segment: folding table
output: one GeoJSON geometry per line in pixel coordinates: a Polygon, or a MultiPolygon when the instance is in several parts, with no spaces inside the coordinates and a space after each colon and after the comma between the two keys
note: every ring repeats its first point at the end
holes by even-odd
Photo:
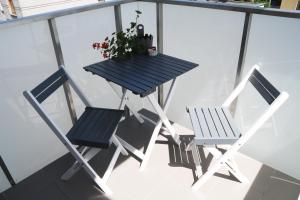
{"type": "Polygon", "coordinates": [[[169,132],[176,143],[179,145],[180,143],[179,137],[176,133],[174,128],[171,124],[166,115],[166,112],[169,106],[174,90],[177,77],[185,73],[198,66],[198,64],[187,61],[163,54],[159,54],[155,56],[139,55],[127,60],[118,61],[110,60],[106,60],[83,68],[86,70],[107,80],[110,85],[121,100],[119,108],[122,108],[126,105],[140,123],[143,123],[145,119],[156,125],[147,148],[145,154],[122,139],[118,137],[119,140],[126,149],[142,160],[140,169],[143,170],[147,163],[161,128],[163,128],[169,132]],[[158,115],[160,119],[156,122],[138,113],[134,108],[128,97],[130,91],[136,95],[140,95],[141,98],[146,97],[149,101],[158,115]],[[155,97],[154,93],[157,87],[169,81],[172,80],[172,82],[166,98],[162,105],[159,105],[155,97]],[[125,89],[122,93],[117,89],[115,83],[125,89]]]}

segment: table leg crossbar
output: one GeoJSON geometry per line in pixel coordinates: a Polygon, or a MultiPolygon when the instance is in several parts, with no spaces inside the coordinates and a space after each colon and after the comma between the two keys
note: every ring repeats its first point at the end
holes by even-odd
{"type": "Polygon", "coordinates": [[[140,123],[144,123],[144,119],[155,125],[155,127],[145,153],[142,152],[126,142],[121,137],[116,136],[122,145],[129,151],[142,160],[140,168],[141,171],[144,170],[149,160],[151,154],[154,147],[155,142],[161,129],[168,131],[171,135],[174,141],[179,145],[180,141],[179,137],[176,133],[174,128],[171,124],[166,115],[166,112],[170,104],[173,94],[176,83],[176,79],[177,78],[173,79],[170,87],[165,101],[162,108],[158,103],[153,93],[149,95],[148,94],[147,98],[151,104],[158,115],[160,119],[156,122],[143,115],[138,113],[134,108],[132,104],[129,100],[129,91],[127,90],[122,94],[116,87],[112,82],[108,82],[114,91],[121,100],[119,107],[119,109],[123,108],[124,106],[128,107],[130,111],[140,123]],[[164,125],[165,127],[161,126],[164,125]]]}

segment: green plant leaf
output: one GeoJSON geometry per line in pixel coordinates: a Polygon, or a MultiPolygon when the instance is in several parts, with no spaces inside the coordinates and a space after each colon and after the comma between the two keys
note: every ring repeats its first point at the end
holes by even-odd
{"type": "Polygon", "coordinates": [[[131,28],[134,28],[136,25],[136,23],[134,22],[129,23],[131,24],[131,28]]]}
{"type": "Polygon", "coordinates": [[[110,42],[110,45],[114,45],[113,44],[115,40],[115,38],[113,37],[110,42]]]}

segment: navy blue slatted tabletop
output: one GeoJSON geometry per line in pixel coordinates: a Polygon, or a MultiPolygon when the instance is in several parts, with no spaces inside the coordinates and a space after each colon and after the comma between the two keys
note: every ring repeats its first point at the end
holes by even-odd
{"type": "Polygon", "coordinates": [[[156,56],[138,55],[128,60],[120,61],[106,60],[83,68],[87,71],[91,72],[100,76],[125,88],[142,97],[144,97],[151,93],[155,91],[156,87],[157,87],[164,83],[181,75],[198,66],[198,64],[187,61],[163,54],[159,54],[156,56]]]}

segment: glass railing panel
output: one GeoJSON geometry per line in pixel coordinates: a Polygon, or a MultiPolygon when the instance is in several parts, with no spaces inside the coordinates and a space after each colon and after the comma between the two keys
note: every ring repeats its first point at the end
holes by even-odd
{"type": "MultiPolygon", "coordinates": [[[[249,142],[241,151],[246,154],[294,177],[300,179],[300,158],[298,154],[300,147],[298,144],[300,140],[300,135],[298,130],[299,108],[300,97],[299,93],[300,89],[299,79],[300,75],[300,61],[299,56],[300,48],[299,44],[300,26],[300,20],[278,17],[254,15],[252,21],[251,29],[245,62],[244,74],[255,64],[261,65],[261,70],[273,83],[280,91],[287,91],[290,95],[289,99],[249,142]]],[[[239,100],[237,112],[237,118],[243,131],[247,130],[249,127],[266,106],[265,102],[261,99],[260,95],[253,89],[245,91],[239,100]]]]}
{"type": "MultiPolygon", "coordinates": [[[[18,182],[50,163],[65,153],[65,149],[31,106],[23,96],[23,91],[32,89],[52,73],[58,69],[52,43],[47,21],[43,21],[34,23],[7,28],[2,28],[0,34],[0,52],[1,56],[0,73],[0,103],[1,119],[0,124],[1,130],[0,149],[1,155],[16,182],[18,182]]],[[[43,105],[53,119],[61,126],[63,130],[67,130],[70,126],[70,119],[63,90],[60,89],[46,100],[43,105]]]]}
{"type": "Polygon", "coordinates": [[[154,3],[140,2],[133,2],[135,3],[130,3],[124,4],[121,6],[122,10],[122,23],[124,31],[125,29],[130,27],[130,22],[135,22],[135,19],[136,15],[135,11],[138,10],[142,12],[138,20],[138,24],[143,24],[144,26],[145,33],[150,34],[152,34],[154,38],[153,43],[154,46],[156,46],[157,37],[156,36],[156,4],[154,3]]]}
{"type": "MultiPolygon", "coordinates": [[[[164,53],[194,62],[199,64],[199,67],[189,72],[178,78],[178,84],[168,112],[171,119],[184,126],[192,128],[185,107],[198,105],[201,106],[213,105],[217,105],[221,104],[232,90],[234,83],[240,46],[243,27],[244,15],[243,13],[182,6],[168,5],[164,5],[164,22],[164,53]]],[[[166,85],[165,89],[169,88],[166,85]]]]}
{"type": "MultiPolygon", "coordinates": [[[[83,67],[103,60],[103,58],[99,51],[94,50],[92,47],[92,42],[100,42],[104,41],[105,37],[116,31],[115,24],[114,9],[112,6],[107,8],[94,10],[71,15],[61,17],[56,19],[57,26],[65,63],[65,65],[76,78],[78,83],[88,98],[93,104],[94,106],[103,107],[116,108],[119,102],[119,100],[105,80],[98,76],[85,71],[83,67]]],[[[80,115],[84,107],[81,101],[75,95],[75,105],[78,115],[80,115]]]]}

